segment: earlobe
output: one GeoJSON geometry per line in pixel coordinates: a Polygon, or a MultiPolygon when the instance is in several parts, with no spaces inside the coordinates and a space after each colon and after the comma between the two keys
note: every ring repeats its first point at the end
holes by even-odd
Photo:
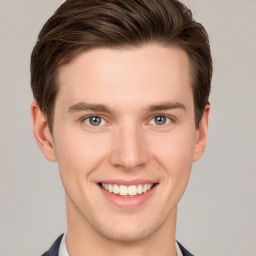
{"type": "Polygon", "coordinates": [[[195,149],[193,159],[194,162],[200,159],[202,156],[205,150],[207,138],[208,130],[208,123],[209,119],[210,107],[209,105],[206,105],[200,122],[199,127],[197,131],[197,135],[195,149]]]}
{"type": "Polygon", "coordinates": [[[57,160],[56,159],[53,141],[52,135],[49,129],[49,127],[44,115],[41,111],[37,103],[34,100],[31,105],[31,109],[30,109],[33,128],[33,131],[34,137],[39,147],[46,158],[47,159],[54,162],[57,160]]]}

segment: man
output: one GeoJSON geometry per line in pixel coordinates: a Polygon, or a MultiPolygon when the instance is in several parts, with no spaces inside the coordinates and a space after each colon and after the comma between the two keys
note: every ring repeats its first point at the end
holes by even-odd
{"type": "Polygon", "coordinates": [[[31,84],[35,100],[30,107],[35,139],[47,159],[58,163],[60,174],[65,191],[67,214],[67,232],[58,238],[48,252],[43,256],[130,255],[192,255],[182,245],[177,243],[175,237],[177,205],[183,194],[188,182],[193,162],[198,160],[204,152],[207,137],[209,110],[208,100],[212,73],[212,64],[207,33],[201,25],[193,20],[191,12],[180,2],[172,0],[67,0],[44,25],[32,54],[31,63],[31,84]]]}

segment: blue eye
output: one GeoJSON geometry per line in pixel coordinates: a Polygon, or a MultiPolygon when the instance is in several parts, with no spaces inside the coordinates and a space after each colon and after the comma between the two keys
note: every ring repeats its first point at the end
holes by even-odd
{"type": "Polygon", "coordinates": [[[171,122],[171,119],[165,116],[158,115],[160,116],[156,116],[150,120],[150,124],[152,124],[160,126],[167,124],[171,122]]]}
{"type": "Polygon", "coordinates": [[[91,126],[101,126],[105,124],[106,122],[102,117],[96,116],[90,116],[86,118],[85,117],[84,122],[87,124],[91,126]]]}

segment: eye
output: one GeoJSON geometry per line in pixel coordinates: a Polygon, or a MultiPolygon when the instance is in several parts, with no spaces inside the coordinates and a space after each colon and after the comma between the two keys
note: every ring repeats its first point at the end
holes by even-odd
{"type": "Polygon", "coordinates": [[[85,123],[90,126],[101,126],[105,124],[106,124],[106,122],[102,117],[96,116],[90,116],[86,118],[82,121],[85,123]]]}
{"type": "Polygon", "coordinates": [[[170,118],[165,116],[159,115],[160,116],[156,116],[151,119],[149,123],[155,125],[161,126],[167,124],[171,122],[171,119],[170,118]]]}

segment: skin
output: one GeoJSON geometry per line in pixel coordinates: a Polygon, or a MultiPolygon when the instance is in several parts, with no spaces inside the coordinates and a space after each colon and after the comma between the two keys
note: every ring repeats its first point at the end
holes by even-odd
{"type": "Polygon", "coordinates": [[[186,188],[191,171],[192,163],[201,157],[205,149],[208,125],[209,105],[205,108],[199,128],[195,128],[193,99],[188,55],[181,49],[161,46],[157,44],[149,44],[137,48],[115,49],[99,48],[81,54],[60,70],[60,90],[56,100],[53,129],[53,134],[50,133],[47,123],[36,102],[30,106],[35,138],[47,160],[58,162],[61,178],[65,189],[66,197],[68,232],[66,242],[70,256],[101,255],[176,255],[175,244],[175,234],[177,205],[186,188]],[[158,184],[149,200],[140,206],[127,209],[114,205],[105,198],[97,183],[104,180],[110,181],[114,179],[129,180],[140,179],[150,179],[158,184]],[[90,125],[89,115],[102,117],[102,122],[97,126],[90,125]],[[89,105],[100,104],[109,109],[85,109],[89,105]],[[156,122],[155,116],[166,116],[166,123],[162,125],[156,122]],[[164,109],[160,109],[159,105],[163,107],[169,105],[164,109]]]}

